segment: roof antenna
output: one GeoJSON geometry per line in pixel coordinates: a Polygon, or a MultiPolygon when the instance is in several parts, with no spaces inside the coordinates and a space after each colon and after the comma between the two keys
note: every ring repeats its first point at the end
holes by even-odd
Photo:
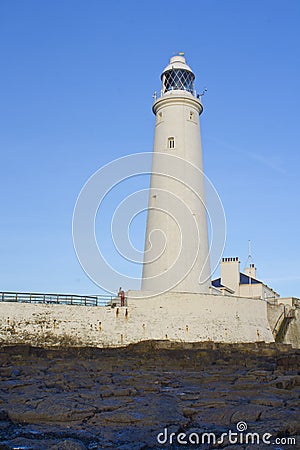
{"type": "Polygon", "coordinates": [[[252,263],[251,248],[251,242],[252,241],[248,240],[248,255],[247,262],[246,266],[249,267],[250,267],[252,263]]]}

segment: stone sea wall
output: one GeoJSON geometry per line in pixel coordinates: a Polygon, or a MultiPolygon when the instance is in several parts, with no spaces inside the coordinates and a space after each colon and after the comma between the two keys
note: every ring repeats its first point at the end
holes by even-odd
{"type": "Polygon", "coordinates": [[[228,296],[180,293],[168,293],[146,298],[136,298],[139,293],[134,291],[129,291],[126,307],[92,307],[68,305],[13,303],[4,302],[0,303],[0,343],[5,344],[27,344],[40,347],[63,346],[119,347],[147,340],[165,340],[181,342],[196,342],[209,341],[229,343],[242,342],[273,342],[274,340],[267,317],[267,306],[264,301],[228,296]]]}

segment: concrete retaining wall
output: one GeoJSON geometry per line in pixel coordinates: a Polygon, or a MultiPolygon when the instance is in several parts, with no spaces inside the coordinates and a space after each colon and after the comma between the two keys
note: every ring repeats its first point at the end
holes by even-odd
{"type": "Polygon", "coordinates": [[[128,295],[128,306],[116,308],[106,307],[92,307],[63,305],[12,303],[0,303],[0,342],[7,344],[29,344],[43,347],[60,345],[75,346],[117,347],[144,340],[155,339],[159,340],[164,339],[182,342],[210,341],[231,343],[236,342],[254,342],[261,341],[270,342],[274,341],[267,319],[267,307],[264,301],[228,296],[220,296],[201,294],[169,293],[150,298],[136,299],[136,292],[130,291],[128,295]]]}
{"type": "Polygon", "coordinates": [[[291,298],[289,299],[278,299],[278,305],[268,305],[267,310],[267,315],[271,330],[274,331],[274,338],[280,327],[284,319],[284,309],[287,313],[290,309],[294,309],[295,313],[294,319],[289,323],[287,331],[283,341],[283,343],[292,345],[295,348],[300,348],[300,323],[299,304],[299,300],[291,298]]]}
{"type": "Polygon", "coordinates": [[[300,348],[300,317],[299,308],[295,310],[295,318],[290,324],[285,337],[284,342],[284,343],[289,344],[290,344],[295,348],[300,348]]]}
{"type": "Polygon", "coordinates": [[[284,306],[283,304],[275,305],[268,304],[267,309],[267,315],[269,324],[270,324],[271,331],[277,330],[277,332],[284,318],[284,306]],[[276,330],[274,329],[276,325],[276,330]]]}

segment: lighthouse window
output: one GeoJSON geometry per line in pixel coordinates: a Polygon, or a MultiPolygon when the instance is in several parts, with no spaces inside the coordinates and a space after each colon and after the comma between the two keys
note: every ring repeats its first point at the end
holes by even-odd
{"type": "Polygon", "coordinates": [[[174,149],[175,147],[175,138],[173,137],[169,137],[168,140],[168,148],[170,149],[174,149]]]}
{"type": "Polygon", "coordinates": [[[173,69],[165,73],[164,78],[164,85],[163,87],[165,92],[173,90],[185,90],[193,94],[194,88],[193,84],[194,80],[194,75],[190,72],[186,70],[178,69],[173,69]]]}

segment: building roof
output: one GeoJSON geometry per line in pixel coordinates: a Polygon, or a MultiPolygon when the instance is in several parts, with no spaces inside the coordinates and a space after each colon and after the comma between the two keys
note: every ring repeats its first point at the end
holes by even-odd
{"type": "Polygon", "coordinates": [[[240,273],[240,284],[264,284],[261,281],[257,280],[254,278],[250,277],[247,275],[243,273],[240,273]]]}
{"type": "Polygon", "coordinates": [[[170,70],[175,69],[179,69],[187,71],[193,74],[194,75],[192,70],[187,64],[184,56],[182,55],[176,55],[170,58],[170,62],[164,69],[161,76],[162,77],[164,73],[170,70]]]}
{"type": "Polygon", "coordinates": [[[221,278],[219,278],[215,280],[212,280],[212,285],[217,288],[224,287],[221,283],[221,278]]]}
{"type": "MultiPolygon", "coordinates": [[[[240,284],[263,284],[262,282],[243,273],[240,273],[240,284]]],[[[212,285],[217,288],[225,287],[225,286],[221,284],[221,278],[217,278],[219,279],[212,280],[212,285]]]]}

